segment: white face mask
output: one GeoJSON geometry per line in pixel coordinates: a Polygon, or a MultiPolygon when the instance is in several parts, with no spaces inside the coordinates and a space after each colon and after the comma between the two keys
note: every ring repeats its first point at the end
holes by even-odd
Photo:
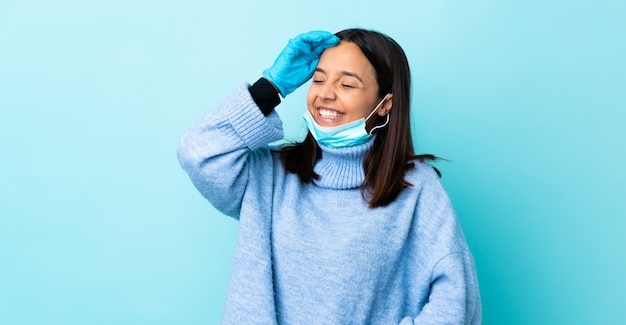
{"type": "Polygon", "coordinates": [[[389,114],[386,115],[387,119],[383,125],[372,128],[369,133],[366,130],[366,122],[378,109],[390,94],[387,94],[367,117],[368,118],[362,118],[338,126],[330,127],[325,127],[318,124],[314,119],[308,109],[306,111],[303,117],[308,127],[310,132],[317,142],[331,148],[337,148],[353,146],[361,144],[365,142],[370,138],[373,131],[387,125],[389,121],[389,114]]]}

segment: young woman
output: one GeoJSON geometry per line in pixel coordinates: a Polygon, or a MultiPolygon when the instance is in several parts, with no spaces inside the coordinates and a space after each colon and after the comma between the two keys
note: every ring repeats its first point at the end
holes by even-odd
{"type": "Polygon", "coordinates": [[[394,40],[378,32],[350,28],[335,34],[318,31],[303,34],[291,40],[273,64],[255,84],[242,86],[187,131],[181,139],[178,153],[180,162],[199,191],[221,212],[239,220],[239,232],[222,322],[226,324],[480,324],[481,304],[473,259],[447,196],[434,169],[423,161],[433,156],[414,154],[410,126],[410,71],[404,52],[394,40]],[[286,96],[312,77],[304,119],[310,131],[303,142],[270,149],[268,144],[282,138],[282,123],[274,108],[280,101],[279,95],[286,96]]]}

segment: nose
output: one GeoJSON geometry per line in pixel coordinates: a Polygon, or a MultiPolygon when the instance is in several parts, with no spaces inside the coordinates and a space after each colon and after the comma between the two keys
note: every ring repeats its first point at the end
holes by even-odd
{"type": "Polygon", "coordinates": [[[319,87],[318,97],[319,97],[324,100],[332,100],[336,98],[336,91],[335,87],[332,83],[326,82],[319,87]]]}

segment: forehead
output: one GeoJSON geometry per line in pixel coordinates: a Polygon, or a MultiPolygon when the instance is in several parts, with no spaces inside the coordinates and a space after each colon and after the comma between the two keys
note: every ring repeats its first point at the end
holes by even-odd
{"type": "Polygon", "coordinates": [[[345,71],[356,73],[363,77],[370,77],[375,79],[375,72],[373,67],[357,45],[350,42],[342,41],[339,45],[326,49],[322,54],[318,63],[318,67],[329,73],[345,71]]]}

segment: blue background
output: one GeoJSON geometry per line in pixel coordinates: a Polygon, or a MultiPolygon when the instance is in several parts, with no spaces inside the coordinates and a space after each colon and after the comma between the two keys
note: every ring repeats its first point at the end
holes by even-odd
{"type": "MultiPolygon", "coordinates": [[[[339,30],[351,27],[373,28],[389,34],[405,48],[412,68],[415,139],[420,152],[434,153],[452,161],[438,164],[476,259],[483,301],[485,324],[626,324],[626,209],[625,200],[626,128],[626,4],[622,1],[363,1],[222,1],[51,1],[0,1],[0,324],[214,324],[219,321],[236,235],[237,222],[220,215],[197,193],[176,161],[176,145],[182,132],[241,83],[255,81],[291,37],[312,29],[339,30]]],[[[285,99],[277,111],[284,118],[289,138],[301,135],[306,86],[285,99]]]]}

